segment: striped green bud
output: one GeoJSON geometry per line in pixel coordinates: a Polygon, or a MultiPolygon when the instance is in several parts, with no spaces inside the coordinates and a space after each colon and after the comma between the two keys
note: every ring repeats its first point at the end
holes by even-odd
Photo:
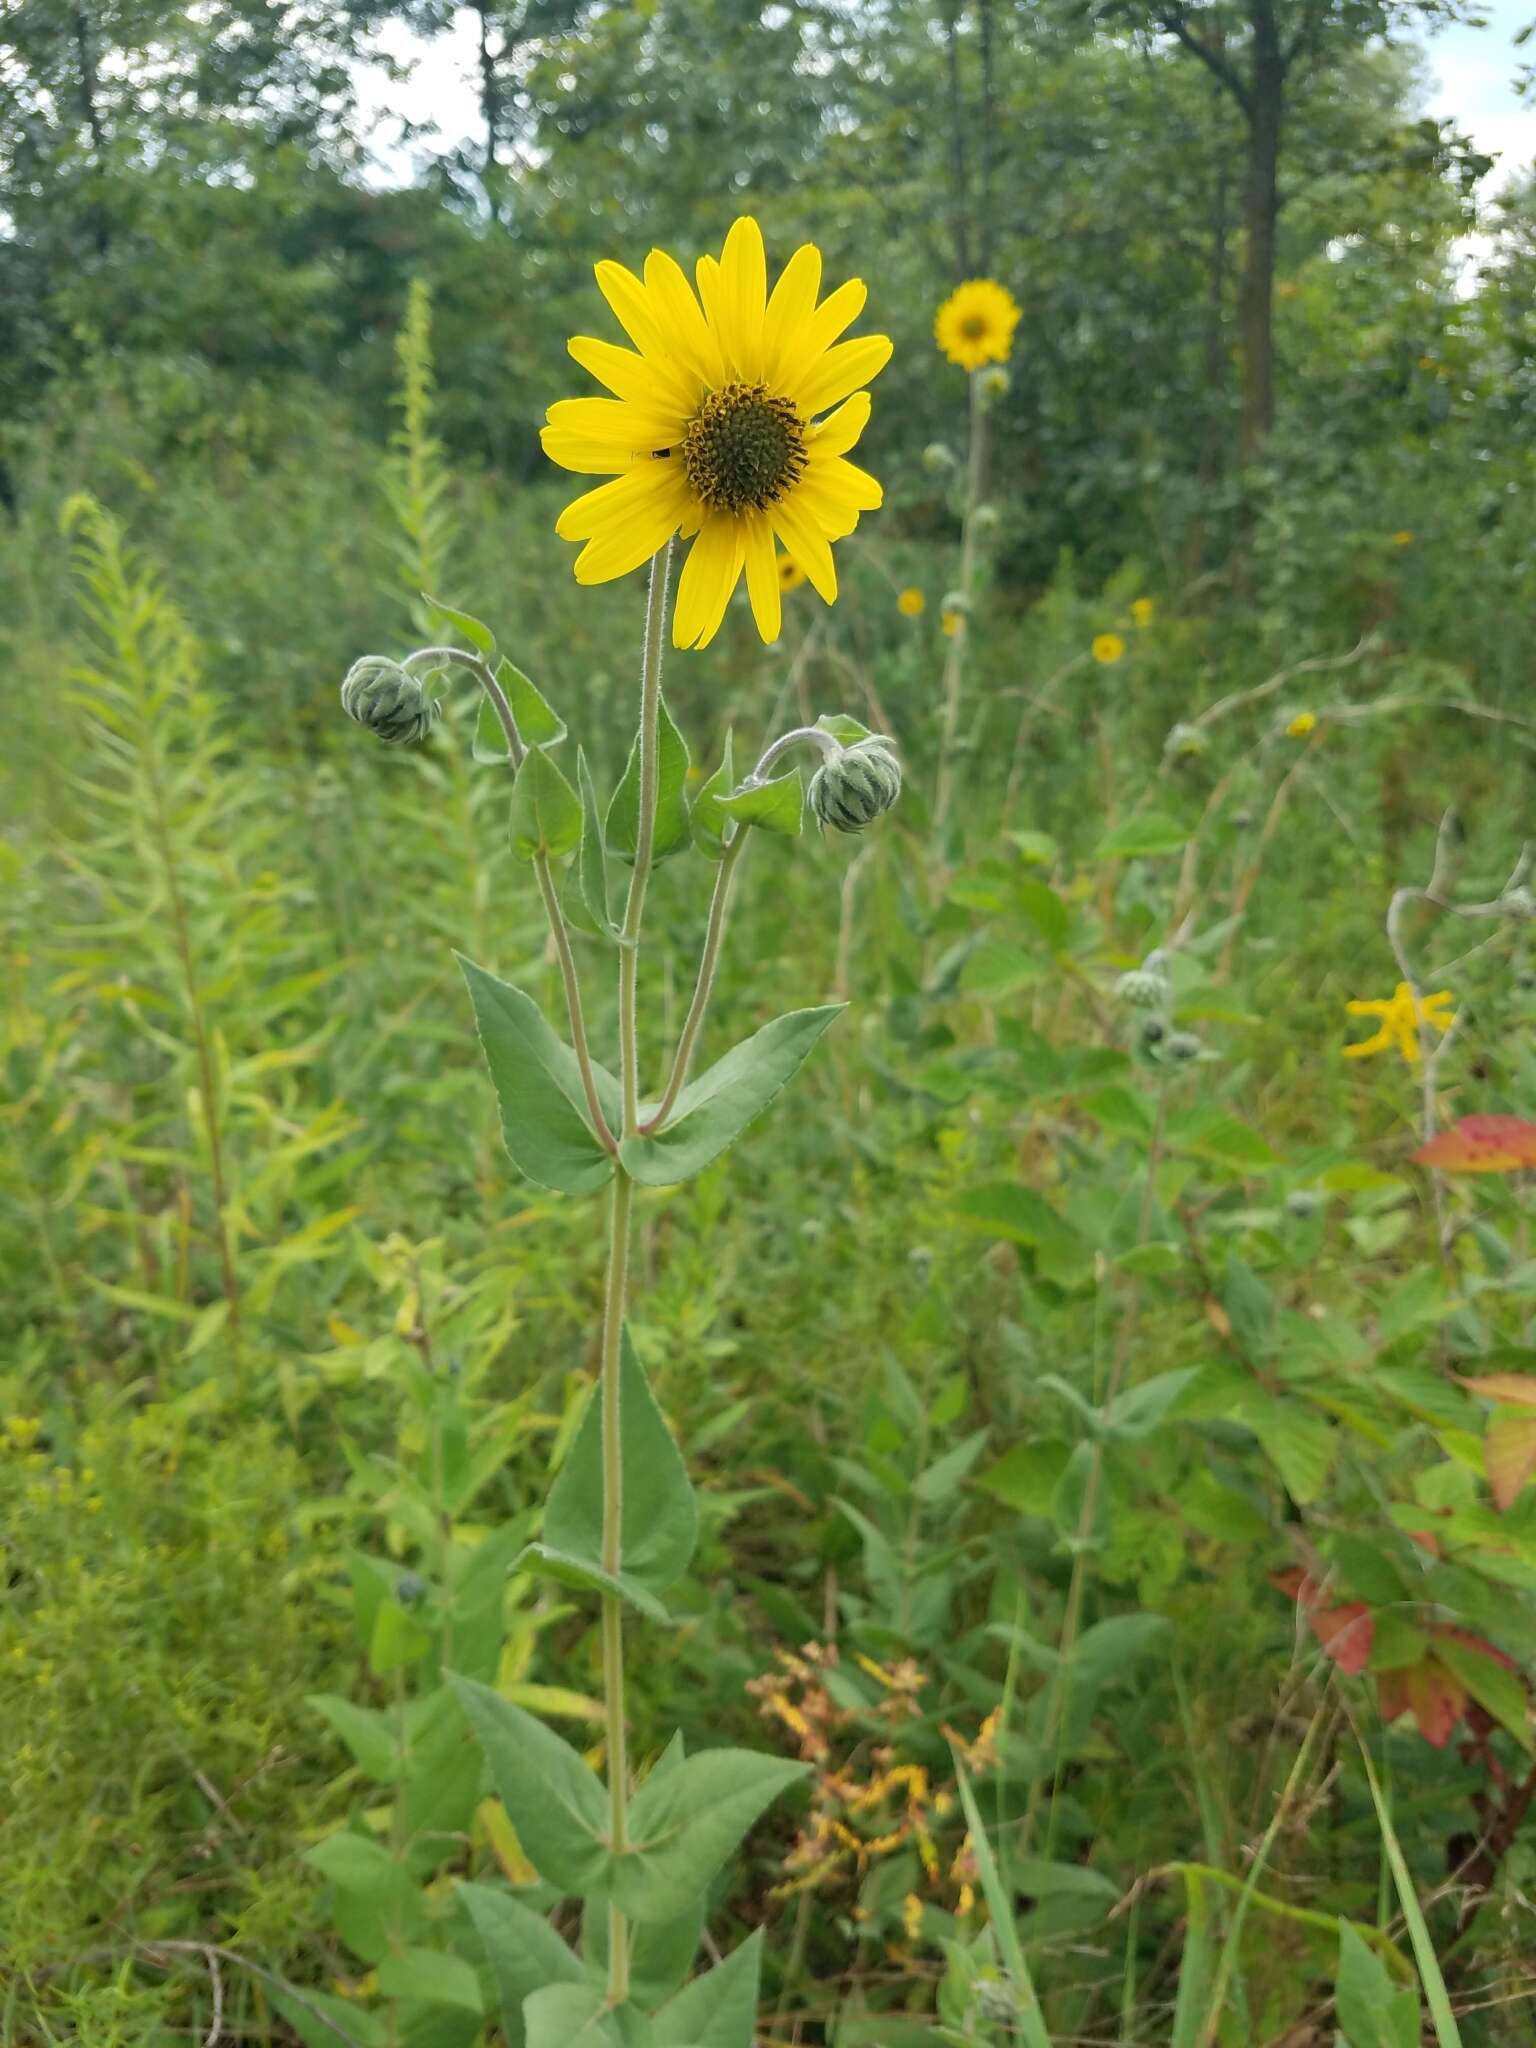
{"type": "Polygon", "coordinates": [[[813,775],[806,795],[811,809],[820,822],[844,833],[859,833],[895,804],[901,792],[902,772],[892,741],[881,735],[871,735],[828,757],[813,775]]]}
{"type": "Polygon", "coordinates": [[[341,686],[341,701],[344,712],[388,745],[404,744],[426,738],[441,714],[439,704],[429,696],[424,682],[407,667],[387,657],[367,656],[353,664],[341,686]]]}

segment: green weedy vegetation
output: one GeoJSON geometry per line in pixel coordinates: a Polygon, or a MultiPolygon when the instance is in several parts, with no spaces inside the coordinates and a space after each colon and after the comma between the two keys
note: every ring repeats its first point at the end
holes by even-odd
{"type": "MultiPolygon", "coordinates": [[[[1531,1349],[1536,983],[1532,802],[1529,191],[1511,187],[1484,273],[1451,286],[1481,169],[1464,138],[1412,116],[1407,57],[1370,40],[1375,13],[1319,10],[1287,80],[1268,428],[1252,334],[1251,108],[1176,36],[1048,9],[736,10],[552,8],[488,51],[485,148],[384,193],[353,176],[345,115],[306,92],[368,27],[355,9],[250,41],[246,9],[102,19],[103,63],[43,9],[20,17],[0,122],[0,646],[7,682],[0,778],[0,2044],[159,2048],[191,2040],[391,2048],[1069,2048],[1517,2048],[1531,2038],[1536,1812],[1536,1370],[1531,1349]],[[581,385],[560,350],[598,319],[589,262],[720,246],[727,142],[777,258],[809,235],[898,342],[864,445],[887,502],[838,547],[838,606],[795,588],[768,649],[739,598],[708,651],[668,655],[632,1067],[680,1116],[609,1157],[567,1041],[570,949],[603,1119],[623,1123],[621,932],[644,812],[640,576],[578,589],[530,423],[581,385]],[[984,270],[1020,300],[1007,386],[970,384],[929,339],[937,301],[984,270]],[[615,1317],[601,1217],[617,1186],[631,1215],[627,1329],[615,1317]],[[420,694],[422,741],[378,746],[339,706],[389,727],[420,694]],[[742,789],[770,740],[823,732],[742,789]],[[720,1093],[684,1089],[749,1040],[720,1093]]],[[[1259,8],[1222,19],[1244,65],[1259,8]]]]}

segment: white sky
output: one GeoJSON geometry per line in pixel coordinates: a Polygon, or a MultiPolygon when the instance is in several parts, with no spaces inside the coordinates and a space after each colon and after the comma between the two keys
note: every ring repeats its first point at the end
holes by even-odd
{"type": "MultiPolygon", "coordinates": [[[[1431,85],[1426,108],[1437,116],[1453,116],[1484,150],[1501,158],[1489,187],[1501,184],[1536,160],[1536,103],[1521,103],[1513,85],[1522,56],[1536,62],[1536,37],[1522,54],[1512,40],[1522,25],[1536,17],[1536,0],[1482,0],[1489,25],[1481,29],[1455,27],[1430,40],[1427,47],[1431,85]]],[[[392,56],[416,59],[416,69],[405,88],[392,88],[376,68],[365,68],[359,81],[364,108],[379,115],[404,114],[416,123],[433,122],[441,147],[478,135],[475,16],[461,8],[449,33],[425,42],[394,26],[382,40],[392,56]]],[[[408,158],[395,147],[387,119],[375,142],[382,177],[391,178],[408,173],[408,158]]]]}

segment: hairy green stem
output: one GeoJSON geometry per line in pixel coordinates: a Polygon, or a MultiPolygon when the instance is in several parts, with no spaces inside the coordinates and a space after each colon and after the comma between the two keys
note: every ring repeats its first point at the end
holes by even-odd
{"type": "MultiPolygon", "coordinates": [[[[973,369],[969,377],[970,420],[967,471],[958,588],[968,607],[973,595],[976,564],[976,514],[981,502],[985,465],[988,412],[980,381],[982,372],[973,369]]],[[[943,680],[943,715],[933,821],[935,835],[942,833],[954,795],[954,752],[960,720],[969,619],[965,615],[950,639],[943,680]]]]}
{"type": "Polygon", "coordinates": [[[727,845],[718,866],[695,988],[682,1030],[663,1097],[655,1113],[640,1127],[644,1133],[664,1126],[685,1083],[695,1047],[712,995],[727,916],[734,868],[746,844],[747,828],[738,829],[727,845]]]}
{"type": "Polygon", "coordinates": [[[652,560],[647,607],[641,683],[639,798],[635,855],[622,930],[619,987],[619,1019],[623,1097],[624,1136],[638,1131],[639,1084],[638,1070],[637,1001],[640,932],[653,855],[658,778],[658,736],[662,650],[671,550],[671,540],[652,560]]]}

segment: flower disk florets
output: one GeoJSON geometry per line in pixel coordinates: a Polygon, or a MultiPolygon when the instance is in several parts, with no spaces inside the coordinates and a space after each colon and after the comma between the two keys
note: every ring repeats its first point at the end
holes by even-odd
{"type": "Polygon", "coordinates": [[[806,469],[805,430],[798,410],[788,399],[770,393],[765,386],[733,382],[708,395],[688,425],[681,444],[683,468],[690,488],[705,506],[731,513],[767,509],[786,495],[806,469]]]}
{"type": "Polygon", "coordinates": [[[820,822],[844,833],[860,833],[896,803],[902,787],[902,771],[891,740],[881,735],[871,735],[829,757],[813,774],[806,796],[811,809],[820,822]]]}

